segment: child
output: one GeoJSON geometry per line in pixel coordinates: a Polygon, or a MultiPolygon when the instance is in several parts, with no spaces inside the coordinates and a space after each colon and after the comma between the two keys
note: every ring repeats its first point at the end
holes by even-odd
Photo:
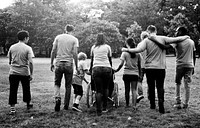
{"type": "MultiPolygon", "coordinates": [[[[124,65],[123,82],[124,80],[125,89],[125,93],[126,107],[129,107],[129,100],[130,88],[131,86],[132,98],[133,109],[136,110],[137,91],[137,85],[140,72],[140,68],[141,68],[140,64],[141,62],[141,58],[140,54],[135,53],[123,52],[120,58],[121,62],[117,69],[114,71],[117,72],[122,68],[123,64],[124,65]],[[125,66],[124,64],[125,62],[125,66]]],[[[132,38],[128,38],[126,42],[126,47],[131,48],[135,48],[136,45],[134,40],[132,38]]]]}
{"type": "Polygon", "coordinates": [[[83,79],[86,83],[88,83],[84,77],[85,75],[85,73],[90,74],[88,69],[87,68],[87,62],[86,64],[87,55],[85,53],[81,52],[78,55],[78,69],[79,73],[76,72],[73,77],[72,85],[74,89],[74,98],[72,110],[80,112],[82,112],[79,108],[79,103],[83,95],[83,90],[82,83],[83,79]]]}

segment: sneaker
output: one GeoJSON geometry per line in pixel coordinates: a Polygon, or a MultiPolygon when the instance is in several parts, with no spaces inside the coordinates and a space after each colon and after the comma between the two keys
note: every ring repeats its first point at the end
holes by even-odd
{"type": "Polygon", "coordinates": [[[188,104],[184,104],[183,102],[183,109],[187,109],[188,108],[188,104]]]}
{"type": "Polygon", "coordinates": [[[16,111],[14,107],[11,107],[11,109],[9,113],[9,115],[15,115],[16,113],[16,111]]]}
{"type": "Polygon", "coordinates": [[[32,107],[33,109],[33,104],[27,104],[27,110],[31,109],[32,107]]]}
{"type": "Polygon", "coordinates": [[[77,107],[73,106],[72,109],[73,110],[78,112],[82,112],[82,110],[81,110],[77,107]]]}
{"type": "Polygon", "coordinates": [[[108,109],[104,109],[103,108],[102,113],[107,113],[108,111],[108,109]]]}
{"type": "Polygon", "coordinates": [[[176,104],[172,107],[179,109],[182,109],[181,104],[176,104]]]}
{"type": "Polygon", "coordinates": [[[137,97],[136,103],[139,103],[141,99],[145,98],[143,97],[145,96],[141,95],[137,97]]]}
{"type": "Polygon", "coordinates": [[[56,112],[60,111],[61,100],[59,98],[57,99],[56,100],[55,108],[54,108],[56,112]]]}

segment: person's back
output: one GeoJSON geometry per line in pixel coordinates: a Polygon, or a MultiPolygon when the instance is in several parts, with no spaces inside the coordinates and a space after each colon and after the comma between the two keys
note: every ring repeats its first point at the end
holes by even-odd
{"type": "Polygon", "coordinates": [[[194,46],[194,41],[190,39],[187,39],[182,42],[177,44],[176,48],[177,50],[176,65],[179,67],[185,67],[194,68],[193,56],[194,46]]]}
{"type": "Polygon", "coordinates": [[[30,75],[29,66],[29,62],[28,57],[31,56],[29,57],[34,57],[31,47],[23,43],[20,42],[15,44],[10,47],[10,51],[12,56],[10,57],[12,58],[10,71],[9,74],[22,75],[26,76],[30,75]]]}
{"type": "Polygon", "coordinates": [[[73,53],[72,51],[74,50],[74,46],[76,46],[76,44],[78,41],[79,40],[75,37],[71,35],[67,34],[61,34],[57,36],[55,40],[57,41],[54,43],[57,43],[57,48],[56,61],[63,61],[74,62],[72,61],[73,59],[73,53]]]}
{"type": "Polygon", "coordinates": [[[120,59],[124,59],[125,60],[124,69],[124,73],[122,74],[128,74],[135,75],[139,76],[139,70],[138,63],[139,65],[138,59],[142,60],[140,58],[140,54],[137,53],[134,58],[131,58],[131,57],[130,53],[126,52],[123,52],[121,56],[123,57],[120,59]]]}
{"type": "MultiPolygon", "coordinates": [[[[166,67],[166,50],[163,50],[158,47],[155,43],[148,39],[145,39],[146,43],[146,56],[145,65],[145,69],[165,69],[166,67]]],[[[157,40],[158,39],[160,43],[164,43],[163,38],[162,40],[162,36],[156,36],[157,40]]]]}
{"type": "Polygon", "coordinates": [[[108,57],[108,54],[111,54],[109,53],[111,48],[110,47],[110,46],[106,44],[102,44],[104,45],[96,46],[95,45],[92,47],[92,51],[94,55],[94,58],[93,67],[100,66],[111,67],[108,57]]]}

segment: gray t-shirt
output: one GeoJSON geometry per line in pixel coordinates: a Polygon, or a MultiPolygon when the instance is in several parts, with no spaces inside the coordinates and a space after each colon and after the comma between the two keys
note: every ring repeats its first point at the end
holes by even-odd
{"type": "Polygon", "coordinates": [[[21,75],[26,76],[30,75],[29,61],[33,56],[34,58],[34,55],[31,47],[24,43],[20,42],[17,43],[11,46],[8,52],[8,57],[11,57],[11,64],[9,74],[14,75],[21,75]]]}
{"type": "Polygon", "coordinates": [[[60,61],[64,61],[69,63],[70,66],[73,62],[73,51],[75,47],[79,47],[79,43],[77,38],[71,35],[67,34],[61,34],[59,35],[55,38],[55,39],[53,43],[53,50],[57,51],[55,52],[56,54],[56,62],[60,61]]]}
{"type": "Polygon", "coordinates": [[[177,55],[176,58],[176,66],[179,67],[183,67],[194,68],[193,55],[193,51],[197,50],[195,48],[195,46],[194,41],[190,39],[187,39],[185,40],[180,43],[175,44],[171,44],[176,50],[177,55]]]}

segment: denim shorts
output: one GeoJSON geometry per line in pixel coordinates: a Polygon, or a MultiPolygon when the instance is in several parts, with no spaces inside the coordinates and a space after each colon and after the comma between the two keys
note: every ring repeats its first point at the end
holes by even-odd
{"type": "Polygon", "coordinates": [[[177,67],[176,70],[176,76],[175,81],[177,84],[181,84],[181,81],[184,76],[184,80],[189,83],[191,83],[192,71],[193,73],[194,68],[179,67],[177,67]]]}

